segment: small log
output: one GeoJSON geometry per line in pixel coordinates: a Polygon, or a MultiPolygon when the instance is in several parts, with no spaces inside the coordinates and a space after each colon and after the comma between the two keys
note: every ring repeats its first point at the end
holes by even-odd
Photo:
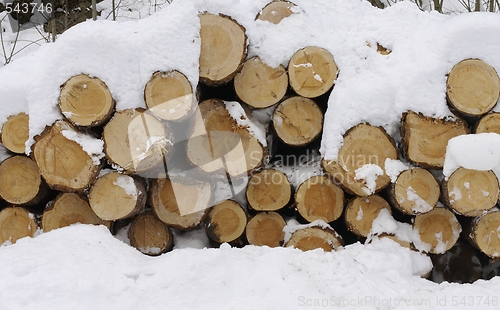
{"type": "Polygon", "coordinates": [[[103,220],[108,221],[117,220],[131,217],[143,211],[147,197],[146,184],[144,180],[138,176],[132,176],[126,175],[116,172],[110,172],[99,177],[89,190],[88,198],[90,206],[97,216],[103,220]]]}
{"type": "Polygon", "coordinates": [[[161,122],[151,114],[140,109],[126,109],[115,113],[112,119],[108,122],[104,128],[102,136],[104,143],[104,151],[109,162],[130,173],[147,173],[155,170],[164,168],[164,164],[168,158],[173,147],[173,137],[167,125],[161,122]]]}
{"type": "Polygon", "coordinates": [[[151,256],[156,256],[169,251],[173,248],[173,236],[169,227],[166,225],[150,212],[145,212],[136,217],[131,224],[128,233],[128,237],[130,241],[130,245],[134,247],[142,253],[151,256]]]}
{"type": "Polygon", "coordinates": [[[194,180],[174,178],[174,179],[153,179],[149,191],[149,202],[153,211],[159,219],[171,227],[185,231],[193,229],[203,221],[207,214],[212,202],[212,187],[210,183],[194,180]]]}
{"type": "Polygon", "coordinates": [[[20,154],[24,154],[26,148],[25,144],[28,139],[29,135],[29,116],[25,113],[20,113],[8,117],[6,122],[2,125],[0,138],[3,145],[10,151],[14,153],[20,154]]]}
{"type": "Polygon", "coordinates": [[[348,230],[360,237],[366,238],[370,232],[373,222],[377,217],[382,209],[387,209],[391,214],[391,209],[387,201],[378,195],[373,195],[365,197],[357,197],[349,201],[346,207],[345,214],[345,220],[348,230]]]}
{"type": "Polygon", "coordinates": [[[401,122],[401,133],[404,155],[410,161],[425,168],[435,169],[439,169],[443,168],[446,149],[449,140],[454,137],[468,133],[468,128],[466,123],[460,119],[452,120],[439,119],[428,117],[411,111],[403,114],[401,122]]]}
{"type": "Polygon", "coordinates": [[[247,60],[243,65],[241,71],[237,73],[234,79],[234,86],[237,96],[245,103],[255,108],[267,108],[279,102],[285,95],[288,88],[288,76],[285,68],[281,65],[276,68],[271,67],[261,61],[260,57],[256,56],[247,60]]]}
{"type": "Polygon", "coordinates": [[[39,170],[35,162],[27,156],[18,155],[5,159],[0,165],[0,197],[9,203],[16,205],[36,205],[42,202],[47,196],[49,190],[42,178],[39,170]]]}
{"type": "Polygon", "coordinates": [[[331,252],[332,250],[336,250],[343,245],[343,241],[340,235],[337,234],[334,230],[329,228],[315,227],[306,227],[298,230],[294,232],[284,246],[297,248],[303,251],[318,249],[322,249],[326,252],[331,252]]]}
{"type": "MultiPolygon", "coordinates": [[[[89,155],[78,142],[72,140],[66,137],[76,136],[77,132],[67,123],[63,121],[58,121],[50,127],[46,128],[42,134],[34,138],[36,142],[32,146],[32,156],[49,187],[56,190],[66,192],[77,192],[81,193],[90,186],[95,179],[101,167],[101,161],[95,156],[89,155]]],[[[101,143],[96,140],[95,142],[101,143]]]]}
{"type": "Polygon", "coordinates": [[[496,205],[499,197],[499,185],[498,180],[492,171],[482,171],[463,168],[459,168],[446,180],[442,182],[443,199],[446,204],[456,212],[462,215],[472,217],[479,216],[496,205]]]}
{"type": "Polygon", "coordinates": [[[440,187],[438,182],[430,172],[422,168],[415,168],[409,169],[400,173],[395,182],[391,184],[390,193],[390,199],[393,205],[402,212],[409,215],[414,215],[427,212],[436,206],[440,196],[440,187]]]}
{"type": "Polygon", "coordinates": [[[18,239],[26,237],[33,237],[38,228],[34,215],[29,212],[25,209],[21,207],[8,207],[0,211],[0,245],[6,242],[15,243],[18,239]]]}
{"type": "Polygon", "coordinates": [[[248,185],[246,191],[246,196],[248,203],[248,208],[257,211],[276,211],[281,209],[289,204],[292,194],[291,184],[283,173],[274,169],[265,169],[253,175],[248,182],[248,185]]]}
{"type": "Polygon", "coordinates": [[[244,233],[247,222],[247,217],[245,211],[236,201],[230,200],[225,200],[215,205],[209,212],[204,222],[205,230],[209,238],[218,243],[223,243],[237,241],[244,233]]]}
{"type": "Polygon", "coordinates": [[[74,193],[60,193],[46,208],[43,213],[41,221],[41,227],[45,233],[52,230],[68,226],[77,223],[85,224],[102,225],[110,228],[111,222],[100,219],[91,208],[86,197],[78,195],[74,193]]]}
{"type": "Polygon", "coordinates": [[[295,194],[295,206],[298,212],[303,218],[309,222],[312,222],[316,220],[322,220],[328,223],[337,220],[342,214],[344,207],[345,200],[343,190],[335,184],[325,175],[318,175],[308,179],[299,186],[295,194]]]}
{"type": "Polygon", "coordinates": [[[242,63],[246,57],[247,47],[247,38],[245,32],[245,28],[240,25],[234,20],[227,16],[204,13],[199,15],[200,21],[200,27],[201,48],[199,62],[199,77],[201,82],[211,85],[218,85],[226,83],[232,79],[241,67],[242,63]]]}
{"type": "Polygon", "coordinates": [[[294,14],[293,10],[297,6],[291,2],[278,0],[269,3],[260,11],[256,17],[256,20],[263,20],[268,21],[274,24],[278,24],[284,19],[288,17],[293,14],[294,14]]]}
{"type": "Polygon", "coordinates": [[[313,46],[308,46],[296,52],[289,61],[288,68],[289,81],[292,88],[298,95],[308,98],[314,98],[324,94],[332,88],[337,77],[338,73],[338,68],[331,53],[325,49],[313,46]]]}
{"type": "Polygon", "coordinates": [[[114,111],[115,106],[115,102],[107,86],[103,81],[96,77],[91,77],[85,74],[79,74],[68,79],[61,87],[59,99],[59,107],[62,113],[70,123],[76,126],[101,126],[110,119],[114,111]]]}
{"type": "Polygon", "coordinates": [[[461,113],[468,116],[480,116],[490,111],[497,103],[500,93],[500,80],[494,68],[483,61],[478,59],[466,59],[456,64],[452,69],[447,78],[447,97],[450,105],[455,109],[461,113]]]}
{"type": "Polygon", "coordinates": [[[289,98],[279,104],[274,111],[272,118],[272,124],[278,138],[286,145],[295,147],[299,147],[307,145],[316,140],[321,134],[323,127],[323,113],[316,103],[310,99],[298,96],[289,98]]]}
{"type": "Polygon", "coordinates": [[[398,156],[394,141],[385,131],[382,127],[376,127],[365,124],[359,124],[347,131],[344,136],[343,143],[340,149],[336,160],[323,160],[322,165],[326,172],[334,178],[339,183],[340,183],[346,192],[355,194],[359,196],[368,196],[378,192],[387,186],[390,182],[390,178],[385,173],[385,162],[387,158],[395,160],[398,156]]]}
{"type": "Polygon", "coordinates": [[[259,212],[248,221],[245,232],[246,237],[250,245],[276,247],[283,245],[285,235],[283,229],[286,225],[286,223],[281,215],[275,212],[259,212]]]}
{"type": "Polygon", "coordinates": [[[498,259],[500,256],[500,237],[499,233],[500,221],[500,211],[496,209],[474,219],[473,220],[468,232],[467,236],[474,246],[489,257],[498,259]]]}
{"type": "MultiPolygon", "coordinates": [[[[200,113],[197,117],[194,132],[187,142],[187,157],[191,163],[206,172],[211,173],[223,171],[225,176],[226,171],[231,176],[241,176],[261,165],[264,157],[265,149],[249,130],[246,126],[239,125],[236,119],[231,116],[224,101],[216,99],[209,99],[200,103],[199,108],[200,113]]],[[[246,116],[241,116],[247,120],[246,116]]]]}
{"type": "Polygon", "coordinates": [[[155,72],[145,86],[144,97],[147,107],[153,114],[161,119],[171,121],[181,121],[186,119],[195,112],[197,105],[196,97],[193,92],[191,84],[185,75],[178,71],[174,70],[169,72],[155,72]]]}
{"type": "Polygon", "coordinates": [[[443,207],[436,207],[429,212],[417,215],[412,228],[417,231],[420,238],[420,242],[413,242],[416,248],[421,251],[434,254],[441,254],[449,250],[457,241],[460,235],[461,230],[461,226],[453,212],[443,207]]]}
{"type": "Polygon", "coordinates": [[[495,113],[490,113],[483,116],[476,125],[475,128],[474,133],[478,134],[481,133],[495,133],[500,134],[500,113],[498,112],[493,112],[495,113]]]}

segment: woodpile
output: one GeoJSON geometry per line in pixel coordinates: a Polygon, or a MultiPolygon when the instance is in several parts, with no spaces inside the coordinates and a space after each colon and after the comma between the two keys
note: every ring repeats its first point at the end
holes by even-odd
{"type": "MultiPolygon", "coordinates": [[[[319,248],[329,252],[350,243],[381,238],[390,238],[408,247],[431,255],[443,255],[458,243],[467,242],[482,256],[500,258],[500,212],[495,208],[499,202],[499,182],[493,171],[479,171],[460,168],[445,180],[442,172],[447,144],[451,138],[469,133],[500,132],[500,113],[490,112],[497,102],[500,91],[498,77],[492,67],[479,60],[466,60],[456,65],[448,76],[446,94],[455,118],[439,119],[410,110],[401,115],[400,136],[391,137],[384,128],[362,122],[345,131],[337,158],[316,161],[315,172],[295,184],[277,162],[277,154],[287,151],[293,156],[317,150],[324,123],[324,103],[320,98],[332,90],[338,75],[342,74],[329,51],[317,46],[305,46],[292,56],[287,66],[271,67],[257,56],[247,59],[247,39],[244,28],[228,16],[200,13],[201,30],[200,85],[194,87],[181,71],[152,72],[150,80],[144,85],[144,108],[115,110],[115,101],[105,82],[98,78],[79,73],[61,85],[59,100],[60,119],[34,137],[29,156],[25,155],[29,116],[23,113],[9,117],[2,127],[1,141],[13,156],[0,163],[0,192],[3,208],[0,212],[0,244],[35,234],[38,226],[45,232],[77,223],[104,225],[114,232],[126,227],[130,244],[146,255],[159,255],[175,247],[175,232],[204,231],[214,247],[226,242],[236,246],[253,245],[274,247],[291,245],[304,251],[319,248]],[[418,240],[409,241],[391,232],[372,233],[372,227],[383,210],[418,234],[418,240]],[[232,83],[236,95],[231,102],[213,96],[213,91],[232,83]],[[392,176],[388,172],[388,163],[397,160],[405,162],[407,168],[392,176]],[[254,116],[268,108],[269,119],[265,123],[254,116]],[[197,91],[211,86],[210,98],[205,94],[197,91]],[[221,184],[231,193],[222,196],[221,184]],[[291,228],[291,219],[303,224],[291,228]]],[[[298,12],[294,4],[280,1],[269,5],[255,18],[263,22],[279,23],[282,19],[298,12]]],[[[300,160],[295,160],[290,166],[300,166],[300,160]]]]}

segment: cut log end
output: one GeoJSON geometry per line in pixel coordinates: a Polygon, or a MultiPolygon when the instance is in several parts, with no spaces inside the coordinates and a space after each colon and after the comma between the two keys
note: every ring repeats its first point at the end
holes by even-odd
{"type": "Polygon", "coordinates": [[[323,48],[313,46],[309,46],[296,52],[292,57],[288,65],[288,72],[290,85],[295,92],[301,96],[309,98],[314,98],[326,93],[333,86],[338,74],[338,68],[331,53],[323,48]]]}
{"type": "Polygon", "coordinates": [[[460,168],[451,175],[447,181],[443,181],[443,196],[445,201],[448,206],[461,215],[472,217],[478,216],[489,210],[495,206],[499,197],[499,185],[498,180],[492,171],[483,171],[460,168]]]}
{"type": "Polygon", "coordinates": [[[290,201],[292,192],[290,183],[287,178],[283,173],[273,169],[265,169],[253,175],[249,181],[246,191],[246,195],[249,208],[258,211],[276,211],[281,209],[287,205],[290,201]]]}
{"type": "Polygon", "coordinates": [[[99,126],[104,124],[111,116],[114,110],[115,104],[110,91],[105,83],[98,78],[89,76],[84,74],[80,74],[72,77],[61,86],[61,90],[59,98],[59,106],[62,113],[74,126],[99,126]]]}
{"type": "Polygon", "coordinates": [[[40,202],[47,193],[47,189],[45,184],[42,179],[39,169],[33,160],[25,156],[19,155],[5,159],[0,165],[0,197],[9,203],[16,205],[32,205],[40,202]]]}
{"type": "Polygon", "coordinates": [[[218,243],[232,242],[238,239],[244,232],[247,222],[246,214],[244,210],[236,201],[230,200],[226,200],[214,206],[209,212],[207,217],[204,222],[205,231],[212,240],[218,243]]]}
{"type": "Polygon", "coordinates": [[[273,1],[268,4],[260,11],[256,17],[256,19],[270,22],[274,24],[278,24],[284,19],[294,14],[294,10],[296,7],[296,5],[290,2],[286,1],[273,1]]]}
{"type": "Polygon", "coordinates": [[[131,245],[144,254],[155,256],[166,252],[172,249],[173,245],[173,236],[170,230],[171,229],[151,213],[147,212],[139,215],[134,219],[128,231],[128,235],[131,245]]]}
{"type": "Polygon", "coordinates": [[[329,252],[333,250],[337,250],[339,247],[343,246],[343,240],[336,232],[331,229],[318,227],[310,227],[306,228],[300,229],[293,233],[288,241],[286,242],[285,247],[293,247],[305,251],[317,249],[322,249],[326,252],[329,252]]]}
{"type": "Polygon", "coordinates": [[[26,148],[25,144],[28,139],[29,135],[29,116],[24,113],[20,113],[16,115],[9,116],[6,122],[2,125],[1,134],[1,141],[4,146],[10,151],[14,153],[20,154],[24,154],[26,148]]]}
{"type": "Polygon", "coordinates": [[[422,168],[413,168],[402,172],[391,186],[391,199],[394,206],[404,213],[410,215],[414,215],[427,212],[433,209],[438,202],[440,195],[440,189],[439,184],[432,174],[428,171],[422,168]]]}
{"type": "Polygon", "coordinates": [[[277,247],[283,245],[284,233],[283,229],[286,225],[286,223],[281,215],[275,212],[260,212],[250,219],[247,224],[245,232],[249,244],[260,246],[277,247]]]}
{"type": "Polygon", "coordinates": [[[415,244],[418,250],[434,254],[442,254],[451,248],[457,241],[460,235],[461,230],[461,226],[454,214],[448,209],[441,207],[437,207],[430,211],[416,216],[413,228],[418,231],[421,242],[415,244]]]}
{"type": "Polygon", "coordinates": [[[361,237],[367,237],[371,230],[373,221],[376,219],[382,209],[385,209],[391,212],[390,206],[385,199],[377,195],[374,195],[366,197],[357,197],[353,199],[346,205],[345,218],[348,230],[361,237]]]}
{"type": "Polygon", "coordinates": [[[18,239],[26,237],[33,237],[38,227],[34,219],[34,216],[25,209],[21,207],[8,207],[0,211],[0,244],[7,242],[15,243],[18,239]]]}
{"type": "Polygon", "coordinates": [[[498,112],[494,112],[496,113],[492,113],[485,115],[480,119],[475,128],[475,132],[476,134],[483,133],[495,133],[500,134],[500,113],[498,112]]]}
{"type": "Polygon", "coordinates": [[[500,80],[495,69],[483,61],[478,59],[468,59],[460,62],[453,67],[447,79],[447,94],[450,105],[463,114],[471,116],[480,116],[490,111],[497,103],[500,93],[500,80]]]}
{"type": "Polygon", "coordinates": [[[323,126],[323,115],[321,110],[313,100],[299,96],[295,96],[287,99],[278,105],[274,111],[272,119],[274,129],[279,139],[287,145],[298,147],[307,145],[318,138],[321,133],[323,126]]]}
{"type": "Polygon", "coordinates": [[[496,211],[492,212],[489,212],[479,218],[474,222],[473,229],[471,233],[471,236],[474,243],[481,251],[490,257],[495,258],[500,258],[500,237],[498,233],[500,225],[500,211],[496,211]]]}
{"type": "Polygon", "coordinates": [[[317,220],[322,220],[328,223],[337,220],[342,214],[344,207],[344,192],[340,187],[336,185],[326,176],[313,176],[300,185],[295,194],[295,202],[298,213],[306,220],[310,222],[317,220]]]}
{"type": "Polygon", "coordinates": [[[155,72],[146,85],[144,92],[144,96],[146,105],[152,113],[163,120],[174,121],[182,121],[192,115],[195,111],[197,104],[192,88],[191,84],[185,75],[176,70],[169,72],[155,72]]]}

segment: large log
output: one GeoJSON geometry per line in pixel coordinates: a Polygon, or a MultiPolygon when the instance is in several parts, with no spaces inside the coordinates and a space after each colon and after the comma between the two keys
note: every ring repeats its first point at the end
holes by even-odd
{"type": "Polygon", "coordinates": [[[284,97],[288,87],[288,76],[285,68],[281,65],[276,68],[271,67],[261,61],[260,57],[256,56],[247,60],[243,65],[241,71],[237,73],[234,79],[234,86],[236,93],[241,100],[247,104],[255,108],[267,108],[279,102],[284,97]]]}
{"type": "MultiPolygon", "coordinates": [[[[63,121],[57,121],[52,126],[47,128],[38,136],[34,136],[35,142],[32,146],[32,151],[31,155],[38,167],[42,176],[51,188],[59,191],[68,192],[77,192],[81,193],[90,186],[95,179],[99,171],[102,164],[99,158],[99,155],[89,154],[91,150],[88,152],[75,140],[79,140],[79,134],[67,123],[63,121]]],[[[102,142],[89,136],[81,136],[98,148],[102,147],[102,142]]]]}
{"type": "Polygon", "coordinates": [[[259,212],[248,221],[245,231],[245,235],[249,243],[253,245],[262,246],[277,247],[282,245],[284,240],[285,235],[283,229],[287,224],[281,215],[275,212],[259,212]]]}
{"type": "Polygon", "coordinates": [[[34,215],[29,212],[25,209],[21,207],[8,207],[0,211],[0,245],[6,243],[6,242],[15,243],[18,239],[26,237],[33,237],[38,228],[34,215]]]}
{"type": "Polygon", "coordinates": [[[44,232],[48,232],[52,230],[68,226],[77,223],[85,224],[102,225],[106,226],[110,229],[111,222],[100,219],[91,208],[86,197],[78,195],[74,193],[61,193],[52,201],[48,204],[43,213],[41,220],[41,227],[44,232]]]}
{"type": "Polygon", "coordinates": [[[1,131],[1,135],[0,139],[3,145],[10,151],[14,153],[20,154],[24,154],[26,148],[25,144],[28,139],[29,135],[29,116],[25,113],[20,113],[8,117],[6,122],[2,126],[1,131]]]}
{"type": "Polygon", "coordinates": [[[289,62],[288,67],[289,83],[293,90],[299,95],[308,98],[314,98],[324,94],[332,88],[337,77],[338,73],[338,68],[331,53],[324,48],[313,46],[309,46],[297,51],[292,57],[289,62]]]}
{"type": "Polygon", "coordinates": [[[296,9],[296,5],[288,1],[277,0],[267,4],[258,14],[255,19],[262,20],[270,22],[274,24],[277,24],[287,17],[293,14],[295,9],[296,9]]]}
{"type": "Polygon", "coordinates": [[[385,173],[385,163],[386,159],[391,159],[396,160],[398,156],[394,141],[385,131],[382,127],[376,127],[365,124],[359,124],[347,131],[344,136],[343,143],[340,149],[336,160],[322,160],[323,169],[329,174],[349,193],[355,194],[359,196],[368,196],[378,192],[387,186],[391,180],[385,173]]]}
{"type": "Polygon", "coordinates": [[[427,212],[434,208],[438,201],[440,196],[440,187],[438,182],[430,172],[422,168],[417,167],[401,172],[394,183],[390,186],[390,198],[393,205],[402,212],[409,215],[414,215],[427,212]]]}
{"type": "Polygon", "coordinates": [[[478,122],[475,127],[474,133],[478,134],[481,133],[495,133],[500,134],[500,113],[498,112],[493,112],[495,113],[490,113],[483,116],[478,122]]]}
{"type": "Polygon", "coordinates": [[[470,116],[480,116],[490,111],[497,103],[500,93],[500,80],[494,68],[483,61],[478,59],[466,59],[456,64],[452,69],[447,78],[447,96],[450,105],[461,113],[470,116]]]}
{"type": "Polygon", "coordinates": [[[341,216],[344,209],[345,198],[343,190],[333,182],[326,175],[318,175],[308,179],[299,186],[295,194],[295,206],[298,212],[303,218],[309,222],[312,222],[316,220],[322,220],[328,223],[336,220],[341,216]]]}
{"type": "Polygon", "coordinates": [[[322,249],[326,252],[329,252],[333,250],[336,250],[344,244],[341,236],[336,233],[333,229],[329,228],[318,227],[308,227],[297,230],[291,234],[289,240],[285,243],[284,247],[293,247],[305,251],[317,249],[322,249]]]}
{"type": "Polygon", "coordinates": [[[404,155],[410,161],[425,168],[440,169],[444,166],[444,159],[448,142],[451,138],[468,133],[468,128],[466,123],[459,119],[453,120],[439,119],[428,117],[411,111],[403,114],[401,122],[401,133],[404,155]]]}
{"type": "Polygon", "coordinates": [[[39,170],[36,164],[33,160],[25,156],[19,155],[5,159],[0,165],[0,197],[9,203],[16,205],[36,205],[43,202],[43,200],[47,197],[49,190],[46,184],[43,180],[39,170]]]}
{"type": "Polygon", "coordinates": [[[146,184],[145,180],[138,176],[131,176],[115,172],[110,172],[99,177],[89,190],[88,198],[90,206],[97,216],[103,220],[108,221],[117,220],[131,217],[143,211],[147,197],[146,184]]]}
{"type": "Polygon", "coordinates": [[[237,241],[244,233],[247,222],[247,216],[244,209],[242,208],[240,204],[233,200],[225,200],[214,206],[209,212],[204,222],[204,228],[209,238],[218,243],[233,242],[237,241]]]}
{"type": "Polygon", "coordinates": [[[248,208],[257,211],[276,211],[281,209],[289,204],[292,194],[292,189],[287,177],[281,172],[274,169],[265,169],[255,174],[250,179],[246,191],[246,196],[248,203],[248,208]]]}
{"type": "Polygon", "coordinates": [[[199,180],[190,180],[186,178],[174,178],[172,179],[156,179],[152,180],[149,190],[149,202],[153,211],[159,219],[171,227],[182,230],[191,230],[200,224],[206,216],[213,200],[212,193],[213,189],[210,183],[199,180]]]}
{"type": "Polygon", "coordinates": [[[103,81],[96,77],[91,77],[85,74],[79,74],[68,79],[61,87],[59,99],[59,107],[63,115],[75,126],[100,126],[110,119],[114,111],[115,106],[115,102],[107,86],[103,81]]]}
{"type": "Polygon", "coordinates": [[[131,224],[128,233],[128,237],[131,245],[144,254],[155,256],[166,252],[172,249],[173,245],[173,236],[169,227],[161,221],[150,212],[145,212],[136,217],[131,224]]]}
{"type": "Polygon", "coordinates": [[[462,215],[471,217],[480,216],[484,212],[493,208],[497,203],[499,196],[499,185],[498,180],[492,171],[482,171],[463,168],[459,168],[446,180],[442,182],[443,199],[446,204],[456,212],[462,215]]]}
{"type": "Polygon", "coordinates": [[[391,208],[387,201],[378,195],[372,195],[367,197],[357,197],[350,200],[346,207],[345,214],[345,221],[348,229],[358,236],[366,238],[369,234],[372,227],[373,222],[378,216],[381,210],[385,209],[391,212],[391,208]]]}
{"type": "Polygon", "coordinates": [[[227,16],[204,13],[199,15],[200,21],[200,27],[201,48],[199,62],[199,73],[200,81],[207,84],[215,85],[224,84],[231,80],[240,68],[246,56],[247,40],[245,29],[234,20],[227,16]]]}
{"type": "Polygon", "coordinates": [[[319,137],[323,128],[323,113],[316,103],[310,99],[298,96],[289,98],[279,104],[274,111],[272,118],[272,124],[277,136],[284,144],[295,147],[301,147],[309,144],[319,137]]]}
{"type": "Polygon", "coordinates": [[[155,72],[147,83],[144,90],[144,99],[149,110],[156,116],[164,120],[173,121],[181,121],[186,119],[195,112],[197,105],[197,101],[192,88],[191,84],[185,75],[178,71],[174,70],[169,72],[155,72]]]}

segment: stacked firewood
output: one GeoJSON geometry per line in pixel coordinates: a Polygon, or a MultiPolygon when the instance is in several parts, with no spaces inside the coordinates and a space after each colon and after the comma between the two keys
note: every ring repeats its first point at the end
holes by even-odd
{"type": "MultiPolygon", "coordinates": [[[[448,76],[446,92],[450,108],[457,116],[452,119],[436,119],[409,110],[401,116],[401,136],[398,143],[381,128],[363,122],[346,131],[336,160],[321,159],[317,156],[305,156],[317,169],[312,173],[305,168],[299,183],[291,179],[294,173],[301,173],[303,164],[299,160],[283,163],[283,155],[300,156],[317,152],[323,126],[325,103],[339,73],[334,57],[326,49],[306,45],[292,56],[287,66],[270,67],[258,57],[247,58],[247,39],[244,28],[227,16],[201,13],[200,84],[195,90],[182,71],[155,72],[144,87],[144,108],[116,110],[115,101],[104,80],[83,74],[74,76],[61,85],[59,100],[61,118],[36,136],[29,155],[25,155],[25,144],[28,139],[29,116],[23,113],[9,117],[1,129],[1,142],[14,155],[0,163],[0,195],[3,205],[0,215],[0,243],[34,235],[39,227],[45,232],[75,223],[105,225],[114,233],[127,228],[130,244],[145,254],[156,255],[169,251],[174,243],[173,230],[186,231],[202,227],[215,246],[225,242],[235,245],[291,246],[304,250],[321,248],[329,252],[347,243],[373,239],[372,225],[384,209],[401,223],[410,225],[419,237],[410,241],[391,231],[381,232],[379,236],[391,238],[409,248],[434,255],[442,255],[464,239],[492,259],[500,257],[500,212],[495,208],[499,200],[499,182],[493,171],[479,171],[461,168],[444,180],[442,172],[447,143],[451,138],[468,133],[500,132],[500,113],[491,112],[500,94],[500,80],[492,67],[478,59],[468,59],[456,64],[448,76]],[[387,166],[397,160],[402,168],[394,175],[387,166]],[[292,218],[303,224],[291,229],[284,228],[292,218]],[[221,192],[230,190],[225,199],[221,192]]],[[[294,13],[290,2],[272,2],[255,18],[275,23],[294,13]]]]}

